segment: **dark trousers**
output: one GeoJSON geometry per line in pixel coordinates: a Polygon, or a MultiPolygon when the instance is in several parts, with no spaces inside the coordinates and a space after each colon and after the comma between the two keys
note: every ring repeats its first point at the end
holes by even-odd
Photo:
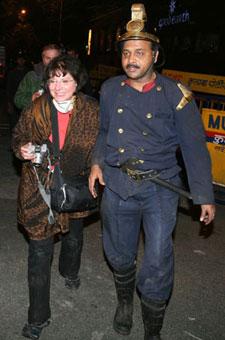
{"type": "MultiPolygon", "coordinates": [[[[133,196],[125,200],[121,199],[118,195],[106,187],[104,191],[101,204],[103,227],[103,242],[105,253],[111,266],[118,271],[123,271],[133,267],[136,260],[140,233],[141,221],[143,224],[145,239],[145,247],[141,265],[137,278],[137,287],[143,297],[152,300],[167,300],[171,292],[173,281],[173,248],[172,235],[176,222],[178,199],[178,195],[170,190],[156,184],[149,182],[144,191],[133,196]]],[[[174,184],[178,185],[180,181],[177,176],[171,180],[174,184]]]]}
{"type": "MultiPolygon", "coordinates": [[[[50,304],[50,288],[51,266],[54,250],[54,237],[42,240],[30,240],[29,244],[28,267],[28,275],[29,295],[30,303],[28,313],[28,322],[34,324],[40,324],[49,319],[51,315],[50,304]]],[[[59,271],[62,276],[66,278],[75,279],[77,276],[80,268],[83,239],[83,219],[74,219],[70,221],[70,231],[62,236],[61,241],[61,249],[59,259],[59,271]]]]}

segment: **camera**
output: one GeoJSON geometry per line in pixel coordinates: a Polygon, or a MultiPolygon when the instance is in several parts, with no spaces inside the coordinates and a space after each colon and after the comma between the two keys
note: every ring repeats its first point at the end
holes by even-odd
{"type": "Polygon", "coordinates": [[[36,145],[31,145],[30,148],[29,152],[35,154],[35,158],[33,162],[34,165],[36,166],[40,166],[42,164],[43,158],[46,153],[48,149],[46,144],[39,145],[35,144],[36,145]]]}

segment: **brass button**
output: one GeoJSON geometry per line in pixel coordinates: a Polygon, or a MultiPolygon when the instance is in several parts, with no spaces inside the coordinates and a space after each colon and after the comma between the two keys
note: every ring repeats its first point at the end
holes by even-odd
{"type": "Polygon", "coordinates": [[[125,86],[125,82],[123,80],[121,83],[121,86],[125,86]]]}
{"type": "Polygon", "coordinates": [[[161,86],[157,86],[156,89],[159,93],[162,89],[162,87],[161,86]]]}
{"type": "Polygon", "coordinates": [[[123,113],[123,109],[122,108],[118,108],[117,111],[117,113],[123,113]]]}
{"type": "Polygon", "coordinates": [[[121,147],[118,149],[119,153],[124,153],[125,151],[125,149],[121,147]]]}
{"type": "Polygon", "coordinates": [[[121,134],[125,131],[121,128],[119,128],[118,131],[119,134],[121,134]]]}
{"type": "Polygon", "coordinates": [[[144,160],[140,160],[139,158],[139,163],[142,164],[144,163],[144,160]]]}
{"type": "Polygon", "coordinates": [[[146,116],[147,119],[151,119],[152,118],[152,114],[151,113],[147,113],[146,116]]]}
{"type": "Polygon", "coordinates": [[[142,133],[143,136],[147,136],[148,134],[148,132],[144,131],[142,133]]]}
{"type": "Polygon", "coordinates": [[[141,147],[140,150],[142,152],[146,151],[145,150],[144,147],[141,147]]]}

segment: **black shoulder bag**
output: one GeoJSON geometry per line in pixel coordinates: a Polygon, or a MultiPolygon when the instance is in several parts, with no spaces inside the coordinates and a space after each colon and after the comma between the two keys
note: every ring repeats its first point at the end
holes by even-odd
{"type": "Polygon", "coordinates": [[[53,155],[56,160],[54,167],[54,172],[52,176],[52,180],[50,189],[51,201],[51,208],[55,211],[59,213],[66,212],[71,212],[94,211],[98,209],[98,198],[94,198],[91,194],[89,190],[88,183],[88,175],[80,176],[82,175],[75,176],[71,184],[63,178],[62,172],[60,168],[60,159],[59,140],[58,121],[57,112],[55,108],[52,103],[51,108],[52,132],[53,155]]]}

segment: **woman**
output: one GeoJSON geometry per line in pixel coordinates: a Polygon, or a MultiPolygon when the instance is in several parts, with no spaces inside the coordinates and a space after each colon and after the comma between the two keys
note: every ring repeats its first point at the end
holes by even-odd
{"type": "Polygon", "coordinates": [[[52,148],[52,132],[50,107],[54,106],[58,119],[60,155],[60,164],[64,178],[71,181],[75,176],[89,172],[91,155],[98,131],[98,105],[95,99],[84,95],[78,90],[84,85],[85,79],[83,69],[79,61],[72,57],[63,55],[56,58],[48,65],[45,74],[46,93],[34,101],[31,107],[24,111],[14,131],[12,142],[13,149],[17,157],[24,160],[19,188],[18,207],[18,222],[24,227],[29,239],[28,272],[28,280],[30,303],[28,313],[28,323],[23,327],[22,335],[31,339],[38,339],[44,326],[48,325],[51,314],[49,301],[50,289],[50,268],[54,245],[54,235],[61,233],[61,250],[59,260],[59,272],[65,279],[65,285],[69,288],[78,288],[80,283],[78,274],[80,266],[83,236],[83,218],[91,213],[90,211],[71,213],[54,214],[55,222],[49,222],[49,208],[39,191],[38,180],[45,186],[49,184],[50,170],[55,167],[52,148]],[[34,166],[35,160],[34,145],[40,145],[44,157],[39,166],[34,166]],[[49,157],[44,146],[45,143],[49,151],[49,157]]]}

